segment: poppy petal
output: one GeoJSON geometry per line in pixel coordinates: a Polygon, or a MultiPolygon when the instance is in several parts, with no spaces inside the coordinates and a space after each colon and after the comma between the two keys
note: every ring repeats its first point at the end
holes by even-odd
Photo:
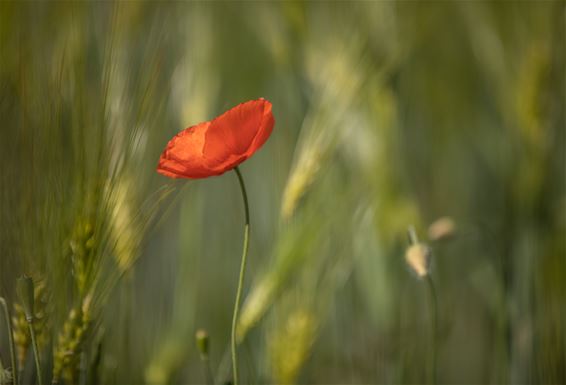
{"type": "Polygon", "coordinates": [[[202,151],[204,144],[206,130],[207,130],[211,122],[204,122],[186,129],[180,132],[170,140],[160,159],[157,171],[169,177],[172,172],[177,177],[201,178],[209,175],[210,170],[204,165],[202,151]]]}
{"type": "Polygon", "coordinates": [[[188,128],[180,132],[169,141],[159,160],[157,171],[165,176],[173,178],[205,178],[210,176],[219,175],[233,168],[253,155],[265,142],[271,134],[274,124],[271,103],[261,97],[260,99],[246,102],[235,107],[209,122],[204,122],[188,128]]]}
{"type": "Polygon", "coordinates": [[[259,129],[247,152],[248,156],[249,157],[259,149],[267,140],[271,134],[274,126],[275,122],[272,112],[272,105],[270,102],[266,101],[261,124],[259,129]]]}
{"type": "Polygon", "coordinates": [[[204,156],[209,167],[213,165],[214,168],[231,168],[249,157],[247,153],[252,143],[260,130],[266,106],[269,102],[263,99],[259,99],[240,104],[212,121],[209,130],[207,131],[204,149],[204,156]]]}

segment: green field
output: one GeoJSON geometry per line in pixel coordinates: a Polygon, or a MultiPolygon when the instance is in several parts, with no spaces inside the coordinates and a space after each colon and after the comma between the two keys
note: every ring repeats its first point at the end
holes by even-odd
{"type": "Polygon", "coordinates": [[[239,384],[566,384],[566,3],[562,1],[375,1],[348,2],[258,1],[0,2],[0,298],[0,384],[132,385],[185,384],[223,385],[233,381],[230,347],[232,322],[244,233],[244,205],[235,172],[203,179],[170,179],[156,173],[157,162],[168,141],[182,129],[214,118],[237,104],[262,97],[272,102],[275,127],[264,147],[239,166],[248,191],[251,228],[248,261],[237,328],[239,384]]]}

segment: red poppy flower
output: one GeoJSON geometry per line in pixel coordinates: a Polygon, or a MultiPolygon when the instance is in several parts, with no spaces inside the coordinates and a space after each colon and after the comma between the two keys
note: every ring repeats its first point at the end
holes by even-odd
{"type": "Polygon", "coordinates": [[[266,100],[262,98],[240,104],[212,120],[192,126],[182,131],[170,140],[160,158],[157,171],[165,176],[173,178],[204,178],[221,174],[234,168],[250,157],[266,142],[272,131],[274,124],[274,118],[272,114],[272,104],[266,100]]]}

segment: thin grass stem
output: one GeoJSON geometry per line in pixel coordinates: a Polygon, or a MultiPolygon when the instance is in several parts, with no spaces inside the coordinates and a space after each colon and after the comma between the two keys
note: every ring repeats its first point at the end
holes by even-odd
{"type": "Polygon", "coordinates": [[[410,245],[414,245],[418,243],[418,238],[415,227],[412,225],[408,228],[407,232],[409,243],[410,245]]]}
{"type": "Polygon", "coordinates": [[[5,373],[4,368],[1,357],[0,358],[0,385],[4,385],[6,384],[4,378],[5,373]]]}
{"type": "Polygon", "coordinates": [[[431,337],[430,358],[429,379],[429,383],[433,385],[437,384],[437,310],[437,298],[435,286],[430,274],[426,274],[426,285],[427,283],[428,298],[430,306],[431,328],[431,337]]]}
{"type": "Polygon", "coordinates": [[[9,311],[7,304],[4,298],[0,297],[0,303],[3,309],[5,320],[6,325],[8,333],[9,341],[10,356],[11,360],[12,381],[14,385],[19,385],[19,376],[18,378],[19,373],[16,362],[15,346],[13,336],[9,311]]]}
{"type": "Polygon", "coordinates": [[[245,273],[247,257],[249,246],[249,239],[250,225],[248,200],[245,186],[243,178],[237,166],[234,170],[238,178],[244,204],[245,214],[244,240],[239,277],[235,303],[234,307],[231,332],[231,350],[233,371],[234,385],[238,385],[239,383],[236,339],[236,329],[240,305],[243,288],[245,273]]]}
{"type": "Polygon", "coordinates": [[[34,359],[36,367],[38,383],[39,385],[43,385],[43,381],[40,358],[39,350],[35,333],[33,325],[33,317],[29,318],[26,318],[27,320],[30,334],[32,343],[32,347],[34,355],[34,359]]]}

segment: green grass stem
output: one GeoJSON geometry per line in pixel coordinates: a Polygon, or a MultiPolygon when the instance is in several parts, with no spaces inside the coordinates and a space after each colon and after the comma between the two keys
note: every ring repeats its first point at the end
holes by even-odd
{"type": "Polygon", "coordinates": [[[18,370],[16,363],[15,346],[13,336],[9,311],[7,304],[4,298],[0,297],[0,303],[2,306],[4,314],[9,340],[9,345],[11,364],[12,368],[11,366],[13,384],[19,385],[18,370]]]}
{"type": "Polygon", "coordinates": [[[30,334],[32,343],[32,347],[34,355],[35,366],[36,366],[38,384],[43,385],[43,378],[42,374],[40,357],[39,353],[39,349],[33,325],[33,317],[28,318],[26,317],[28,324],[30,334]]]}
{"type": "Polygon", "coordinates": [[[430,306],[431,328],[430,362],[429,373],[429,383],[433,385],[437,384],[437,316],[438,312],[437,305],[437,298],[435,286],[430,274],[427,274],[425,279],[426,281],[429,305],[430,306]]]}

